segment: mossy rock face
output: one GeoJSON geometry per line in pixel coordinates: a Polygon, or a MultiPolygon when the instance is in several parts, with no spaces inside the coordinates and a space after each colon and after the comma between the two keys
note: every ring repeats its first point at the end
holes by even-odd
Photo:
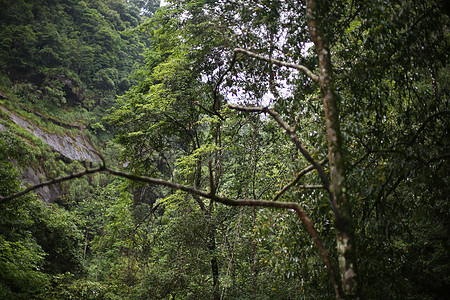
{"type": "Polygon", "coordinates": [[[71,160],[98,162],[99,160],[94,148],[81,133],[72,136],[59,134],[60,133],[50,133],[34,124],[15,114],[9,111],[2,106],[1,109],[9,114],[11,121],[27,130],[35,136],[40,138],[55,151],[67,158],[71,160]]]}
{"type": "MultiPolygon", "coordinates": [[[[74,165],[77,161],[98,162],[99,158],[95,153],[95,149],[87,137],[79,130],[71,129],[71,130],[58,126],[57,130],[51,132],[43,126],[48,125],[48,120],[41,124],[22,115],[18,112],[4,106],[0,104],[0,111],[2,115],[0,126],[0,131],[7,131],[16,136],[26,143],[34,153],[21,169],[21,179],[23,184],[28,185],[35,185],[40,183],[45,179],[57,177],[65,173],[70,173],[74,171],[74,165]]],[[[52,203],[59,200],[65,194],[63,185],[51,185],[39,189],[35,191],[45,203],[52,203]]]]}

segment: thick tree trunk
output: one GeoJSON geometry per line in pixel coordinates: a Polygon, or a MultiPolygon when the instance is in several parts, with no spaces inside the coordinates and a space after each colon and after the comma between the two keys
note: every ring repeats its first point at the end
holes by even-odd
{"type": "Polygon", "coordinates": [[[336,240],[340,272],[342,284],[342,289],[346,298],[356,298],[356,259],[354,242],[353,237],[354,232],[350,210],[345,191],[345,170],[342,146],[342,139],[340,129],[340,124],[337,100],[334,90],[334,85],[332,77],[332,67],[329,50],[326,44],[325,38],[321,33],[316,18],[317,8],[314,0],[306,0],[307,12],[307,20],[311,38],[315,45],[319,60],[319,82],[325,110],[326,125],[329,153],[329,161],[331,178],[330,183],[330,190],[338,209],[337,214],[335,211],[335,224],[337,232],[336,240]]]}

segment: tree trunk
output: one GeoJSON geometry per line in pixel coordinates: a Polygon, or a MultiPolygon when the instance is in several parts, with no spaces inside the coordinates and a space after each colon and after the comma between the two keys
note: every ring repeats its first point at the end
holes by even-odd
{"type": "Polygon", "coordinates": [[[214,300],[218,300],[220,299],[219,286],[219,268],[217,259],[215,251],[216,251],[216,247],[214,231],[211,231],[210,237],[210,241],[209,250],[211,256],[211,267],[213,278],[213,298],[214,300]]]}
{"type": "MultiPolygon", "coordinates": [[[[306,0],[307,12],[307,19],[309,31],[312,39],[315,45],[319,60],[319,83],[324,104],[329,155],[329,161],[331,178],[330,183],[330,190],[338,209],[337,214],[335,211],[335,223],[337,234],[336,238],[339,266],[342,284],[342,289],[346,298],[356,298],[356,259],[354,241],[353,236],[354,232],[349,204],[346,197],[345,182],[345,171],[339,115],[336,95],[334,91],[334,83],[332,77],[332,67],[329,50],[324,37],[321,33],[316,19],[317,7],[314,0],[306,0]]],[[[336,298],[341,298],[338,294],[336,298]]]]}

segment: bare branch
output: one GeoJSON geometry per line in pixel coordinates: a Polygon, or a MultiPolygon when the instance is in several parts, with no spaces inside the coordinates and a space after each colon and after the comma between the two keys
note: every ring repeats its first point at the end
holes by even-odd
{"type": "Polygon", "coordinates": [[[158,179],[143,176],[135,175],[113,170],[108,168],[106,171],[114,175],[136,181],[165,186],[174,189],[183,191],[209,199],[215,202],[218,202],[230,206],[240,206],[261,207],[281,209],[287,209],[294,210],[298,215],[312,237],[321,257],[325,264],[329,273],[333,285],[337,285],[337,280],[329,258],[328,253],[323,244],[311,221],[304,210],[299,204],[291,202],[264,201],[262,200],[235,200],[227,197],[223,197],[210,193],[205,192],[194,188],[158,179]]]}
{"type": "Polygon", "coordinates": [[[217,116],[223,121],[225,120],[224,117],[223,117],[216,111],[214,112],[208,109],[201,105],[199,101],[193,101],[195,102],[191,102],[195,105],[196,105],[207,112],[212,115],[216,115],[217,116]]]}
{"type": "MultiPolygon", "coordinates": [[[[324,247],[318,235],[313,226],[312,222],[301,207],[300,205],[296,204],[293,209],[297,214],[313,238],[314,243],[315,243],[321,257],[326,266],[332,283],[335,291],[339,290],[339,282],[337,279],[329,258],[328,253],[324,247]]],[[[270,203],[281,203],[279,202],[267,201],[270,203]]]]}
{"type": "Polygon", "coordinates": [[[271,58],[268,58],[247,50],[240,48],[235,48],[234,51],[236,53],[242,53],[250,57],[258,59],[269,63],[278,65],[299,70],[304,72],[311,79],[315,82],[319,82],[319,77],[310,70],[305,66],[296,64],[294,63],[286,62],[271,58]]]}
{"type": "MultiPolygon", "coordinates": [[[[310,165],[299,172],[296,177],[292,182],[288,184],[275,195],[272,201],[276,201],[279,197],[289,189],[298,183],[301,178],[302,177],[306,174],[313,170],[314,170],[314,166],[310,165]]],[[[304,189],[324,189],[324,185],[319,185],[317,186],[301,186],[297,188],[304,189]]],[[[319,162],[320,166],[321,165],[325,164],[328,160],[328,156],[319,162]]]]}
{"type": "Polygon", "coordinates": [[[106,170],[106,166],[102,166],[97,168],[91,169],[86,169],[85,171],[57,178],[52,179],[27,188],[25,190],[3,197],[0,196],[0,204],[2,204],[10,201],[14,199],[22,196],[30,192],[43,187],[55,184],[60,183],[82,177],[86,175],[92,174],[104,171],[106,170]]]}

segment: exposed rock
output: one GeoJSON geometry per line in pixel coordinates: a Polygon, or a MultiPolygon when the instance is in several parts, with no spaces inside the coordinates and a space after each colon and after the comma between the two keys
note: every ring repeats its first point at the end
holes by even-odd
{"type": "Polygon", "coordinates": [[[81,134],[79,134],[73,137],[69,136],[65,136],[55,133],[49,133],[35,125],[15,114],[3,107],[0,107],[3,110],[8,113],[12,121],[29,131],[35,136],[40,138],[54,150],[60,153],[71,160],[98,162],[99,158],[95,153],[95,149],[87,139],[81,134]]]}
{"type": "MultiPolygon", "coordinates": [[[[51,203],[58,199],[61,195],[61,191],[59,190],[57,185],[50,185],[37,189],[35,193],[39,194],[46,203],[51,203]]],[[[45,173],[40,170],[36,170],[31,167],[27,167],[29,168],[23,170],[22,176],[22,180],[32,185],[40,184],[41,178],[45,178],[45,173]]]]}
{"type": "MultiPolygon", "coordinates": [[[[53,151],[59,152],[62,156],[70,160],[86,161],[95,162],[99,161],[98,157],[95,153],[95,149],[91,144],[81,133],[74,136],[64,136],[60,134],[47,132],[41,128],[10,111],[1,105],[0,109],[8,113],[11,121],[29,131],[35,136],[40,138],[51,147],[53,151]]],[[[22,180],[27,183],[33,185],[39,184],[41,180],[46,178],[44,171],[38,168],[30,166],[22,170],[22,180]]],[[[36,193],[41,196],[44,201],[48,203],[53,202],[61,197],[62,193],[58,185],[50,185],[36,190],[36,193]]],[[[0,130],[8,130],[4,126],[0,124],[0,130]]]]}
{"type": "Polygon", "coordinates": [[[82,124],[74,123],[69,123],[61,121],[48,115],[45,115],[40,112],[36,110],[33,110],[27,107],[20,104],[18,104],[20,108],[39,117],[56,125],[69,129],[77,129],[81,130],[81,131],[86,129],[86,126],[82,124]]]}

